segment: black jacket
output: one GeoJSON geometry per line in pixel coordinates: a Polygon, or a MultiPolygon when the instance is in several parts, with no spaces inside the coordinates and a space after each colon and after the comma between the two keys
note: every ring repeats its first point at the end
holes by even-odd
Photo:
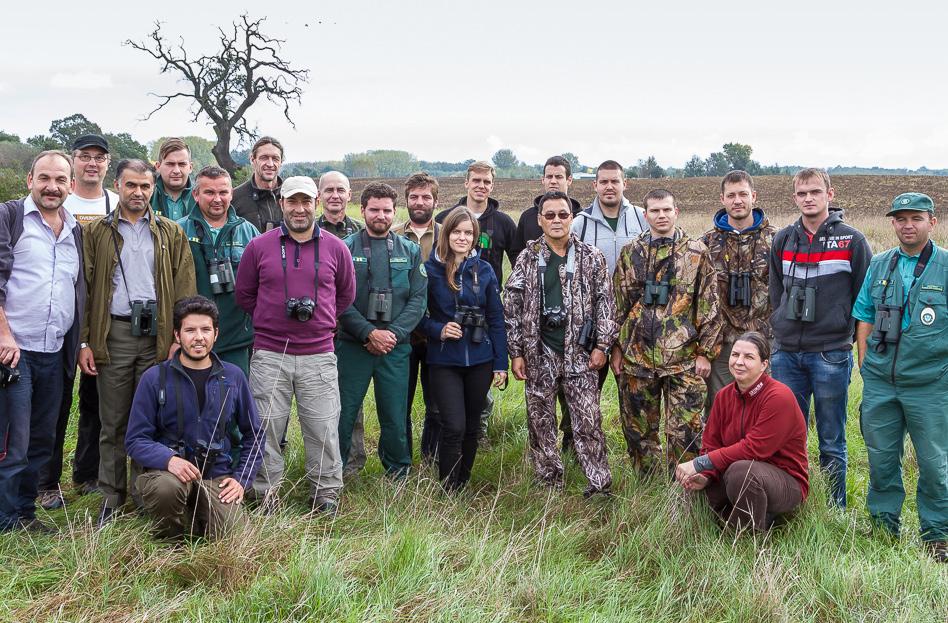
{"type": "Polygon", "coordinates": [[[278,176],[278,187],[273,190],[257,188],[254,182],[254,178],[252,174],[249,179],[234,189],[231,204],[238,215],[255,226],[259,232],[263,233],[281,224],[283,220],[282,211],[279,204],[280,194],[283,179],[278,176]]]}
{"type": "MultiPolygon", "coordinates": [[[[478,220],[481,233],[477,246],[481,251],[480,257],[488,262],[494,270],[500,284],[503,284],[503,256],[506,252],[512,267],[516,259],[512,247],[516,234],[516,226],[511,218],[506,214],[500,211],[498,201],[492,198],[488,198],[488,206],[478,220]]],[[[466,206],[467,197],[463,197],[453,208],[442,211],[435,218],[435,222],[442,224],[447,214],[459,206],[466,206]]]]}
{"type": "MultiPolygon", "coordinates": [[[[512,247],[513,257],[510,264],[515,264],[516,259],[525,248],[528,242],[539,238],[544,235],[539,223],[539,202],[543,195],[538,195],[534,200],[534,204],[522,212],[518,222],[512,247]]],[[[584,207],[576,200],[570,197],[571,209],[574,217],[582,211],[584,207]]]]}

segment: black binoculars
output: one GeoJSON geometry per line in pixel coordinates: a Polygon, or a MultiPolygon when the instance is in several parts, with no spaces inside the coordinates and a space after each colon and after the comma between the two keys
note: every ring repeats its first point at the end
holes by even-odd
{"type": "Polygon", "coordinates": [[[390,322],[392,311],[392,289],[388,288],[379,289],[373,288],[369,290],[366,320],[373,321],[390,322]]]}
{"type": "Polygon", "coordinates": [[[584,349],[587,353],[591,353],[596,348],[597,335],[596,326],[591,318],[586,318],[581,326],[580,331],[577,337],[577,345],[584,349]]]}
{"type": "Polygon", "coordinates": [[[208,475],[213,468],[218,458],[224,454],[223,444],[219,442],[209,443],[203,440],[198,440],[193,451],[193,462],[201,472],[203,479],[207,479],[208,475]]]}
{"type": "Polygon", "coordinates": [[[135,300],[131,302],[131,335],[138,337],[156,337],[158,333],[157,326],[157,302],[154,300],[135,300]]]}
{"type": "Polygon", "coordinates": [[[0,388],[5,388],[12,384],[18,382],[20,378],[20,371],[4,364],[0,364],[0,388]]]}
{"type": "Polygon", "coordinates": [[[738,306],[750,308],[752,306],[751,299],[751,276],[750,272],[728,272],[729,281],[728,298],[728,303],[730,307],[736,307],[738,306]]]}
{"type": "Polygon", "coordinates": [[[312,298],[308,297],[303,297],[299,298],[293,298],[287,299],[285,303],[287,316],[301,322],[306,322],[311,319],[314,313],[316,304],[312,298]]]}
{"type": "Polygon", "coordinates": [[[874,328],[871,338],[875,343],[875,352],[884,353],[889,343],[894,344],[899,341],[901,333],[902,306],[880,304],[877,307],[874,323],[874,328]]]}
{"type": "Polygon", "coordinates": [[[666,305],[668,301],[670,289],[670,284],[665,281],[657,283],[651,280],[647,280],[645,284],[643,303],[648,306],[661,305],[666,305]]]}
{"type": "Polygon", "coordinates": [[[216,295],[234,292],[235,279],[232,265],[229,260],[215,260],[208,263],[209,280],[212,293],[216,295]]]}
{"type": "Polygon", "coordinates": [[[786,312],[786,319],[804,322],[813,322],[815,319],[815,287],[807,286],[792,285],[788,297],[786,312]]]}
{"type": "Polygon", "coordinates": [[[472,329],[471,336],[471,342],[475,344],[479,344],[483,341],[485,336],[486,320],[484,312],[479,307],[475,306],[459,305],[452,320],[463,327],[467,327],[472,329]]]}

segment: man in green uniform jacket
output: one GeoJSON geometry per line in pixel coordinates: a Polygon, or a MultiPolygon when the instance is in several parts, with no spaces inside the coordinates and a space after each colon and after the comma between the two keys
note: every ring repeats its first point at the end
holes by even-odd
{"type": "Polygon", "coordinates": [[[901,464],[906,430],[912,440],[918,466],[917,505],[922,539],[938,562],[948,563],[948,375],[948,253],[929,239],[936,222],[933,200],[925,194],[909,192],[896,196],[888,213],[901,245],[874,256],[853,308],[860,369],[864,384],[861,414],[861,428],[868,453],[870,477],[867,506],[874,523],[898,535],[904,495],[901,464]]]}
{"type": "Polygon", "coordinates": [[[231,203],[233,190],[230,175],[219,166],[207,166],[197,174],[193,195],[196,205],[187,216],[178,221],[188,239],[194,262],[198,293],[213,301],[219,309],[219,336],[213,349],[222,361],[236,364],[248,377],[250,352],[253,341],[253,329],[250,317],[235,302],[234,288],[238,265],[244,249],[251,239],[259,234],[258,230],[242,217],[238,217],[231,203]]]}
{"type": "Polygon", "coordinates": [[[364,399],[370,379],[374,381],[376,405],[380,426],[379,456],[388,474],[399,476],[407,474],[411,464],[406,432],[406,414],[410,345],[409,338],[425,311],[427,303],[427,279],[417,244],[391,232],[398,192],[385,183],[369,183],[361,195],[362,214],[367,228],[344,239],[354,261],[357,289],[355,302],[339,317],[340,328],[336,342],[341,409],[339,424],[340,449],[344,465],[348,462],[353,424],[364,399]]]}
{"type": "Polygon", "coordinates": [[[192,168],[190,149],[180,138],[168,138],[159,147],[159,159],[156,165],[158,174],[151,200],[152,210],[157,214],[176,221],[188,215],[195,206],[190,175],[192,168]]]}

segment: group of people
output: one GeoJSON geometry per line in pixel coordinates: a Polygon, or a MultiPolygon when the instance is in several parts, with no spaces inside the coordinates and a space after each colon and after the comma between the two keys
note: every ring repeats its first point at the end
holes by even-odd
{"type": "Polygon", "coordinates": [[[76,493],[101,492],[100,527],[114,519],[129,499],[155,519],[161,535],[222,534],[241,521],[245,497],[270,513],[279,506],[289,419],[294,400],[302,434],[310,505],[315,513],[335,513],[344,483],[365,465],[363,402],[372,381],[380,432],[377,452],[388,475],[403,479],[413,463],[412,405],[419,377],[424,407],[419,452],[450,492],[467,484],[493,408],[492,387],[506,388],[508,371],[524,383],[530,458],[538,484],[563,488],[564,456],[574,456],[588,481],[584,496],[610,496],[611,480],[599,395],[611,369],[618,388],[621,425],[632,467],[644,478],[671,477],[686,490],[703,490],[719,519],[738,530],[765,530],[808,497],[807,425],[813,400],[821,468],[827,474],[833,506],[847,505],[846,419],[854,340],[864,383],[861,421],[870,463],[869,511],[876,524],[897,534],[903,497],[901,463],[906,430],[917,448],[921,536],[940,560],[948,560],[948,413],[932,393],[945,392],[948,259],[929,238],[936,222],[932,199],[916,192],[898,196],[889,212],[900,245],[873,258],[864,235],[844,221],[825,170],[801,169],[791,183],[800,219],[777,232],[759,207],[751,175],[735,170],[721,180],[721,207],[700,239],[678,227],[679,206],[669,190],[651,190],[638,207],[626,200],[623,167],[609,159],[596,169],[594,202],[585,208],[570,196],[572,173],[568,160],[555,155],[543,165],[542,192],[515,223],[492,196],[495,169],[481,160],[468,166],[463,199],[437,214],[440,184],[425,172],[404,181],[408,221],[394,225],[399,192],[384,182],[367,183],[359,198],[362,221],[345,214],[353,192],[343,173],[280,178],[284,147],[274,137],[261,137],[251,149],[252,176],[235,189],[226,170],[208,165],[193,175],[189,148],[178,138],[163,142],[157,164],[123,159],[116,167],[115,194],[103,187],[111,156],[103,136],[77,138],[71,154],[47,150],[36,157],[28,177],[29,196],[1,205],[0,231],[0,530],[51,530],[36,517],[36,503],[50,509],[65,503],[59,483],[77,365],[80,371],[78,436],[72,475],[76,493]],[[504,280],[505,255],[513,270],[504,280]]]}

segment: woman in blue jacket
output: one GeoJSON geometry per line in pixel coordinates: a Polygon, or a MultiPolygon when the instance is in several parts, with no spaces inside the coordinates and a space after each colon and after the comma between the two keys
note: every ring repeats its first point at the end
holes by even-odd
{"type": "Polygon", "coordinates": [[[451,212],[442,223],[434,252],[425,265],[428,275],[428,313],[420,324],[428,337],[427,362],[429,366],[429,380],[440,415],[441,426],[438,449],[439,476],[447,490],[456,490],[467,484],[476,454],[480,415],[492,380],[498,388],[507,381],[507,354],[503,312],[497,277],[489,263],[479,258],[474,246],[479,236],[478,221],[469,209],[460,207],[451,212]]]}

